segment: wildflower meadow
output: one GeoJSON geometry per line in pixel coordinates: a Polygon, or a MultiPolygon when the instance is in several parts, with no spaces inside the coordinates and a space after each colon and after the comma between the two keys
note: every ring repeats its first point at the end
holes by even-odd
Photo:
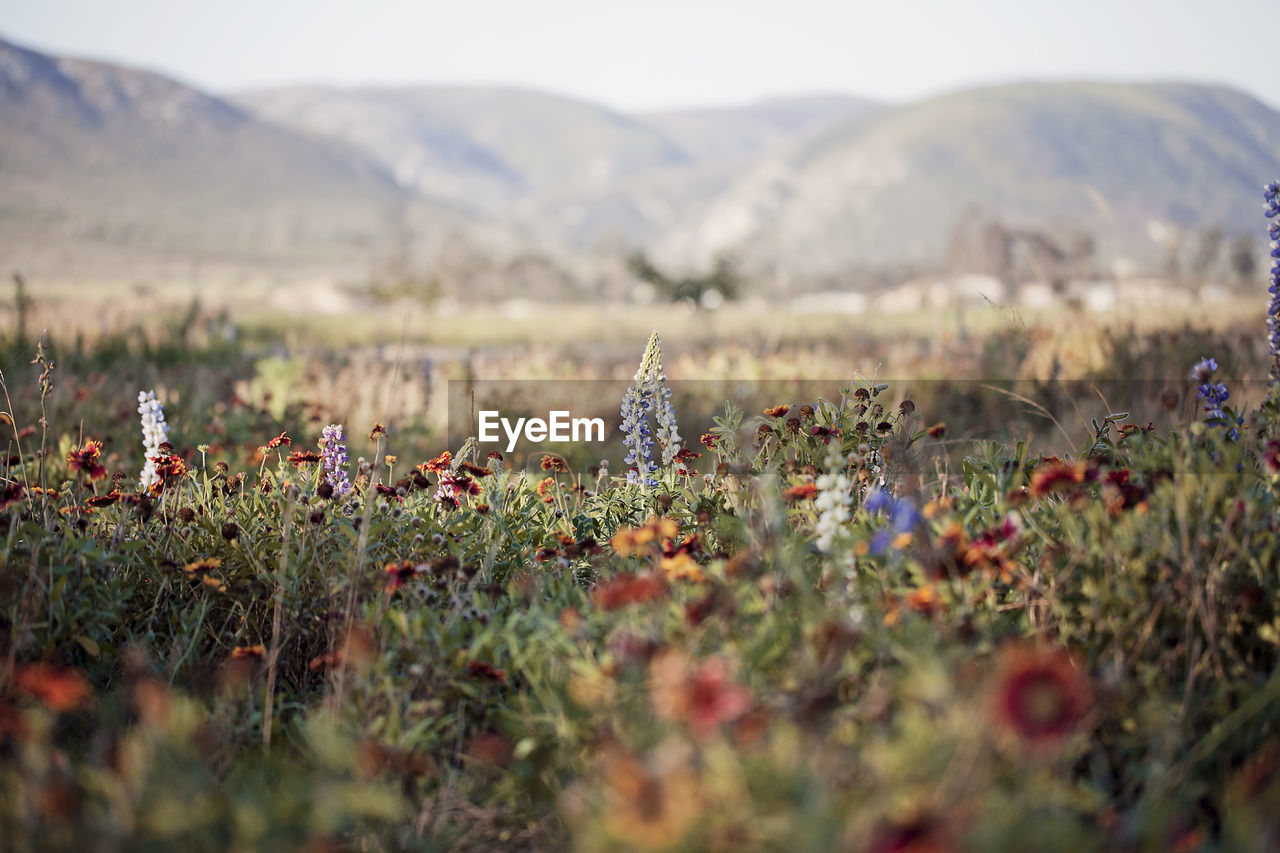
{"type": "MultiPolygon", "coordinates": [[[[528,349],[506,356],[540,379],[630,379],[623,395],[597,401],[620,445],[612,459],[594,447],[510,453],[468,435],[450,445],[422,410],[402,410],[432,376],[464,383],[495,363],[434,364],[382,384],[323,351],[287,357],[215,335],[197,336],[198,312],[168,337],[129,332],[92,340],[10,333],[3,343],[5,453],[0,482],[0,846],[7,850],[1135,850],[1274,850],[1280,843],[1280,399],[1277,328],[1280,259],[1255,314],[1236,326],[1132,329],[1010,319],[950,342],[916,340],[899,379],[863,364],[819,396],[789,382],[799,363],[834,371],[853,334],[671,344],[662,330],[625,342],[627,357],[609,366],[528,349]],[[748,378],[764,399],[752,408],[702,392],[710,420],[696,424],[678,381],[748,378]],[[358,422],[361,388],[386,387],[382,411],[358,422]]],[[[1280,258],[1280,193],[1265,187],[1273,259],[1280,258]]]]}

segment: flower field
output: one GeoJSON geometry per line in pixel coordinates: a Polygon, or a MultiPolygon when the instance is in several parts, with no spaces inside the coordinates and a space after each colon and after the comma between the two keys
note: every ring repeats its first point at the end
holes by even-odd
{"type": "Polygon", "coordinates": [[[1280,397],[1265,377],[1274,357],[1260,309],[1248,325],[1134,330],[1089,323],[1002,327],[955,339],[739,339],[737,344],[627,341],[627,355],[585,363],[544,346],[393,371],[320,347],[282,355],[198,333],[199,313],[168,334],[34,339],[21,328],[3,339],[5,457],[0,505],[0,835],[7,850],[189,850],[1270,850],[1280,843],[1280,572],[1280,397]],[[533,452],[523,464],[469,440],[445,447],[432,407],[431,383],[523,367],[533,379],[632,377],[630,389],[611,406],[627,452],[606,464],[533,452]],[[667,381],[739,376],[780,394],[752,411],[722,403],[712,427],[693,432],[667,381]],[[787,396],[803,371],[845,378],[825,396],[787,396]],[[996,392],[980,379],[1021,379],[1033,390],[996,392]],[[890,354],[877,379],[876,363],[848,369],[868,351],[890,354]]]}

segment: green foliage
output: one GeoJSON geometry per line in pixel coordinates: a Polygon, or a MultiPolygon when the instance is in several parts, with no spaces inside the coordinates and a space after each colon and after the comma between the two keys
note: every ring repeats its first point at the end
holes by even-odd
{"type": "MultiPolygon", "coordinates": [[[[759,415],[726,403],[690,475],[660,470],[656,488],[547,470],[535,477],[467,452],[420,470],[410,458],[387,462],[381,437],[348,498],[328,497],[315,464],[289,452],[308,449],[304,425],[242,473],[194,447],[214,440],[265,447],[285,425],[255,410],[213,405],[170,414],[187,468],[144,496],[131,475],[114,484],[72,463],[84,437],[52,419],[47,458],[27,439],[5,462],[6,504],[0,517],[0,829],[14,849],[467,849],[575,847],[582,849],[894,849],[910,842],[976,849],[1265,849],[1275,836],[1280,716],[1277,503],[1280,498],[1280,400],[1254,407],[1238,442],[1201,423],[1149,431],[1102,409],[1080,443],[1047,457],[1036,443],[965,440],[938,453],[945,434],[883,383],[858,379],[830,399],[789,399],[759,415]],[[468,473],[480,489],[454,503],[436,499],[441,475],[468,473]]],[[[102,452],[136,462],[131,421],[102,452]]],[[[117,406],[118,383],[102,383],[83,405],[117,406]]]]}

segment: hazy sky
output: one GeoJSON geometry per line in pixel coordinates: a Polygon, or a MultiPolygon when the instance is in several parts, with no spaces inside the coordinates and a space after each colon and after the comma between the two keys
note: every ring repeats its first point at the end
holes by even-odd
{"type": "Polygon", "coordinates": [[[631,0],[368,0],[344,3],[306,0],[0,0],[0,36],[40,49],[140,65],[216,91],[304,82],[348,84],[460,83],[511,84],[573,95],[627,109],[742,101],[773,94],[843,91],[899,101],[978,83],[1031,78],[1088,77],[1209,81],[1240,87],[1280,107],[1280,79],[1275,50],[1277,0],[862,0],[631,0]]]}

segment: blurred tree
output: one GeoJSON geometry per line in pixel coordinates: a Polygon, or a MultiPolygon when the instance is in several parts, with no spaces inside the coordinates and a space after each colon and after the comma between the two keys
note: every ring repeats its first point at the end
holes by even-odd
{"type": "Polygon", "coordinates": [[[1221,228],[1217,226],[1210,226],[1200,233],[1199,240],[1189,264],[1189,272],[1193,277],[1202,280],[1212,276],[1220,258],[1224,245],[1224,234],[1221,228]]]}
{"type": "Polygon", "coordinates": [[[1249,233],[1240,233],[1234,238],[1228,251],[1230,268],[1238,285],[1247,286],[1253,284],[1253,279],[1257,271],[1257,251],[1254,239],[1249,233]]]}
{"type": "Polygon", "coordinates": [[[716,293],[724,300],[730,300],[739,296],[742,280],[732,261],[725,255],[717,257],[710,272],[699,275],[689,275],[674,277],[657,268],[643,251],[635,251],[626,258],[627,269],[635,277],[653,287],[661,297],[673,302],[688,302],[695,306],[707,305],[707,294],[716,293]]]}

